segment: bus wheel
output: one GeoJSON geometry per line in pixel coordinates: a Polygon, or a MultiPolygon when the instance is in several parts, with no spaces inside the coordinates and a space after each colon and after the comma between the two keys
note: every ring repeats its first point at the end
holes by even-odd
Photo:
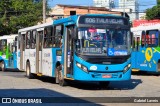
{"type": "Polygon", "coordinates": [[[27,62],[26,67],[26,77],[30,79],[32,79],[34,77],[31,72],[30,68],[30,64],[31,63],[27,62]]]}
{"type": "Polygon", "coordinates": [[[108,87],[110,82],[108,81],[100,81],[99,83],[100,87],[107,88],[108,87]]]}
{"type": "Polygon", "coordinates": [[[0,64],[1,64],[1,69],[4,73],[5,69],[5,62],[3,60],[0,64]]]}
{"type": "Polygon", "coordinates": [[[57,72],[55,73],[59,74],[55,76],[59,77],[57,79],[58,81],[56,82],[58,82],[60,86],[66,86],[67,84],[66,80],[62,77],[63,73],[62,75],[62,70],[61,66],[58,66],[56,70],[57,72]]]}
{"type": "Polygon", "coordinates": [[[158,72],[160,72],[160,62],[158,62],[158,72]]]}

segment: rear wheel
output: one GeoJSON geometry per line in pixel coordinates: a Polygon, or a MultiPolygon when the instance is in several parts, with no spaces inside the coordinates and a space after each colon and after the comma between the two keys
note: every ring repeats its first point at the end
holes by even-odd
{"type": "Polygon", "coordinates": [[[30,79],[34,78],[34,76],[31,72],[30,68],[30,64],[31,63],[27,62],[26,67],[26,77],[30,79]]]}

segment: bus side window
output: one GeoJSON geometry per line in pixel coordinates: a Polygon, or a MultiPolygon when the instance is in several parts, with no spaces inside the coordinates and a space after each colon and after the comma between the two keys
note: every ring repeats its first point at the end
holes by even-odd
{"type": "Polygon", "coordinates": [[[31,49],[35,49],[36,45],[36,30],[34,30],[33,32],[32,30],[31,39],[31,49]]]}
{"type": "Polygon", "coordinates": [[[141,38],[142,39],[141,42],[141,46],[144,47],[145,45],[145,39],[146,41],[145,35],[145,31],[142,31],[141,38]]]}
{"type": "Polygon", "coordinates": [[[31,38],[30,39],[31,35],[31,32],[29,30],[26,35],[26,49],[29,49],[30,48],[30,44],[31,38]]]}
{"type": "Polygon", "coordinates": [[[146,42],[147,46],[151,44],[150,41],[149,31],[146,31],[146,42]]]}
{"type": "Polygon", "coordinates": [[[55,47],[62,47],[63,39],[63,25],[57,25],[59,26],[55,26],[54,30],[55,28],[55,35],[54,33],[55,37],[54,36],[55,40],[54,38],[55,42],[54,40],[55,43],[55,47]]]}
{"type": "Polygon", "coordinates": [[[147,36],[146,37],[148,40],[147,44],[148,42],[148,46],[154,47],[158,46],[158,34],[159,36],[158,30],[151,30],[147,31],[147,36]]]}
{"type": "Polygon", "coordinates": [[[51,48],[52,46],[52,26],[48,26],[50,27],[46,27],[44,30],[44,42],[43,47],[46,48],[51,48]]]}

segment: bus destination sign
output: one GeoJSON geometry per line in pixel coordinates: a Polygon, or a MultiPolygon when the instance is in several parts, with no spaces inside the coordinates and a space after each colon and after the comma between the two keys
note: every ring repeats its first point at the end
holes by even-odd
{"type": "Polygon", "coordinates": [[[85,23],[88,24],[124,24],[123,19],[114,19],[100,18],[85,18],[85,23]]]}
{"type": "Polygon", "coordinates": [[[127,20],[128,19],[116,17],[95,17],[91,16],[93,17],[89,16],[87,17],[81,16],[79,19],[79,24],[98,24],[102,25],[111,24],[117,24],[124,25],[128,25],[127,20]]]}

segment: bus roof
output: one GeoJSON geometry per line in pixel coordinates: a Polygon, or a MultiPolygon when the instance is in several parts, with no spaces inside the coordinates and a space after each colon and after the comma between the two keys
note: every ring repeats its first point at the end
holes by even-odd
{"type": "MultiPolygon", "coordinates": [[[[106,17],[107,16],[112,17],[116,17],[123,18],[121,17],[123,16],[119,16],[111,14],[86,14],[84,15],[77,15],[69,16],[69,17],[56,20],[53,22],[54,25],[59,24],[66,22],[68,22],[72,20],[73,21],[76,23],[78,18],[81,16],[97,16],[106,17]]],[[[124,18],[126,18],[126,17],[122,17],[124,18]]]]}
{"type": "Polygon", "coordinates": [[[156,25],[146,26],[132,27],[131,30],[133,32],[140,31],[145,30],[143,31],[148,30],[153,30],[157,29],[160,30],[160,24],[154,24],[156,25]]]}
{"type": "Polygon", "coordinates": [[[3,39],[15,39],[16,36],[18,36],[18,34],[9,34],[11,35],[6,35],[0,36],[0,40],[3,39]]]}
{"type": "Polygon", "coordinates": [[[29,27],[20,29],[19,28],[18,32],[25,32],[29,30],[33,30],[39,28],[37,29],[42,28],[44,28],[46,26],[53,25],[53,21],[49,23],[46,23],[42,24],[29,27]]]}

